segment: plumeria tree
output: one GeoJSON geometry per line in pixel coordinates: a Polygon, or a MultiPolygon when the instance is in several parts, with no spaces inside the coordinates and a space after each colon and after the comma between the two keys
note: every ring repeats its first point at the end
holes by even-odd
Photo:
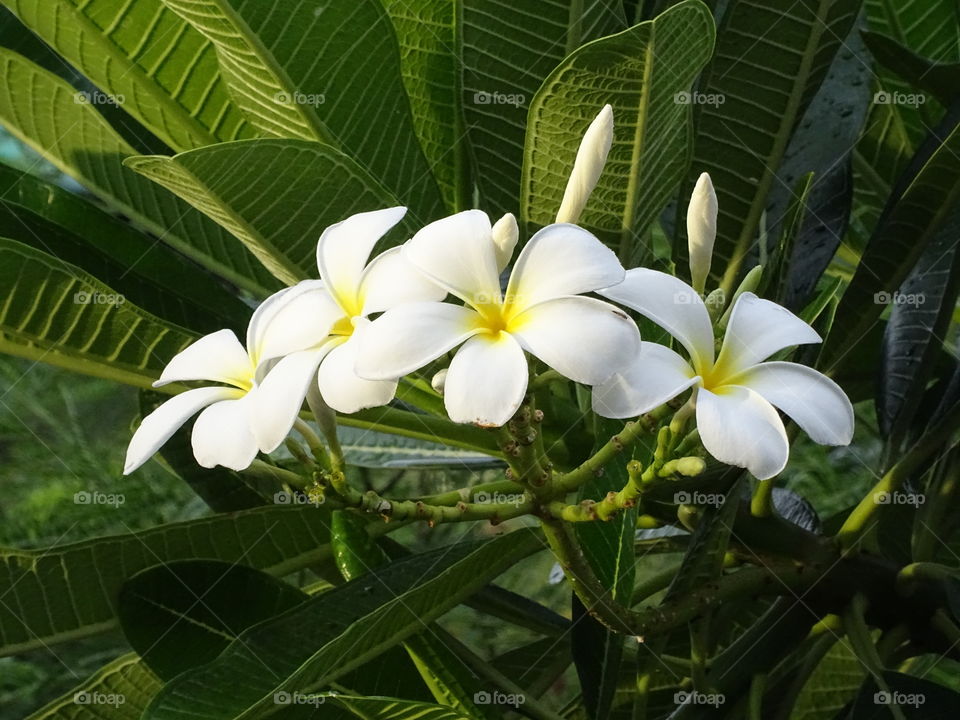
{"type": "Polygon", "coordinates": [[[435,718],[447,720],[605,718],[934,718],[954,714],[960,683],[946,671],[960,654],[956,526],[960,373],[949,337],[958,291],[957,237],[960,214],[960,20],[953,0],[792,2],[400,0],[311,0],[260,4],[236,0],[4,0],[0,123],[75,183],[69,186],[0,167],[0,350],[141,388],[141,417],[134,420],[123,468],[128,483],[142,482],[140,467],[158,460],[197,491],[211,511],[200,519],[63,546],[3,552],[0,567],[0,651],[12,655],[119,629],[131,649],[31,718],[435,718]],[[853,457],[866,472],[808,499],[791,471],[791,455],[817,459],[820,469],[853,457]],[[498,622],[499,655],[483,654],[449,619],[464,607],[498,622]],[[387,487],[362,470],[371,466],[433,469],[387,487]],[[838,496],[859,498],[824,518],[816,507],[838,496]],[[855,437],[879,437],[883,452],[869,454],[855,437]],[[543,600],[548,586],[562,589],[562,603],[543,600]]]}

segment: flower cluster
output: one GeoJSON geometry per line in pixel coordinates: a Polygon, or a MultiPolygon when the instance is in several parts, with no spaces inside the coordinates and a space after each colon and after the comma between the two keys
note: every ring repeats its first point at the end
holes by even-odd
{"type": "Polygon", "coordinates": [[[735,299],[719,352],[715,352],[714,324],[701,296],[708,276],[716,230],[717,202],[709,176],[703,174],[694,191],[687,216],[692,286],[670,275],[645,268],[625,270],[613,252],[577,222],[603,168],[613,137],[613,111],[606,105],[585,133],[556,221],[533,235],[520,252],[505,284],[500,284],[518,241],[517,221],[509,213],[493,224],[483,211],[468,210],[426,225],[402,245],[369,259],[377,242],[404,218],[405,207],[359,213],[325,230],[317,245],[318,280],[307,280],[267,298],[251,316],[245,349],[233,332],[224,329],[201,338],[172,359],[155,385],[194,380],[216,383],[177,394],[144,419],[128,447],[125,474],[137,469],[198,411],[192,434],[193,451],[200,465],[245,469],[259,452],[270,453],[284,442],[312,385],[330,408],[345,414],[390,403],[401,378],[431,365],[454,351],[443,381],[443,400],[451,421],[488,426],[504,425],[520,408],[528,389],[531,355],[568,379],[592,387],[594,412],[609,418],[635,418],[692,389],[689,401],[705,449],[720,461],[746,468],[761,480],[776,475],[786,464],[789,447],[779,408],[820,444],[847,445],[853,433],[853,409],[841,389],[824,375],[796,363],[765,360],[787,347],[821,341],[816,331],[789,311],[746,291],[735,299]],[[622,308],[632,309],[668,331],[686,352],[686,357],[663,345],[642,341],[636,323],[622,308]]]}

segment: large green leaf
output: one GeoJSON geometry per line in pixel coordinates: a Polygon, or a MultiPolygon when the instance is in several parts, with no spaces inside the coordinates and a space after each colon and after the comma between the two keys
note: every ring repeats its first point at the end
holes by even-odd
{"type": "Polygon", "coordinates": [[[158,0],[139,0],[133,3],[119,3],[112,0],[2,0],[31,29],[98,86],[117,100],[117,104],[174,149],[183,150],[222,141],[254,136],[255,131],[232,102],[220,77],[214,48],[205,38],[158,0]]]}
{"type": "Polygon", "coordinates": [[[192,334],[145,312],[79,268],[19,242],[0,237],[0,351],[60,366],[76,371],[144,387],[156,379],[167,362],[195,338],[192,334]]]}
{"type": "Polygon", "coordinates": [[[340,587],[326,592],[274,621],[260,624],[245,633],[212,663],[170,682],[149,706],[144,720],[256,718],[266,716],[275,710],[275,693],[315,692],[413,634],[469,596],[512,565],[543,546],[540,537],[528,530],[521,530],[486,542],[458,544],[395,562],[371,575],[364,575],[340,587]],[[262,671],[263,663],[272,670],[271,676],[262,671]]]}
{"type": "Polygon", "coordinates": [[[222,561],[204,560],[181,560],[155,565],[132,576],[123,584],[118,597],[118,617],[125,636],[132,647],[158,676],[166,680],[212,660],[244,630],[300,604],[310,596],[293,586],[253,568],[222,561]]]}
{"type": "Polygon", "coordinates": [[[160,681],[134,653],[121,656],[102,668],[67,694],[53,701],[29,716],[26,720],[138,720],[149,701],[162,685],[160,681]]]}
{"type": "Polygon", "coordinates": [[[334,694],[321,694],[317,696],[346,708],[363,720],[472,720],[471,716],[462,713],[450,707],[409,701],[395,698],[373,696],[369,697],[362,697],[334,694]]]}
{"type": "Polygon", "coordinates": [[[884,67],[915,87],[930,93],[941,102],[948,105],[960,94],[960,62],[933,62],[921,56],[881,33],[864,32],[863,37],[875,59],[884,67]]]}
{"type": "Polygon", "coordinates": [[[827,338],[820,357],[820,365],[831,371],[836,371],[850,348],[858,344],[876,322],[887,305],[882,301],[895,293],[921,254],[960,201],[960,167],[956,160],[960,147],[960,110],[945,120],[941,129],[930,137],[913,162],[911,171],[897,189],[867,246],[854,276],[840,301],[830,333],[827,338]]]}
{"type": "Polygon", "coordinates": [[[104,119],[90,103],[77,103],[76,91],[64,81],[13,52],[0,48],[0,123],[65,173],[73,177],[95,194],[111,209],[121,213],[168,244],[210,270],[239,286],[261,295],[276,287],[276,281],[229,233],[178,199],[122,166],[124,157],[138,154],[104,119]]]}
{"type": "Polygon", "coordinates": [[[648,254],[642,245],[643,236],[687,172],[690,153],[690,104],[679,101],[712,54],[715,26],[710,12],[700,0],[686,0],[656,18],[613,36],[597,40],[573,52],[549,76],[531,103],[523,171],[521,210],[524,221],[540,227],[552,222],[559,208],[582,134],[604,103],[612,104],[614,112],[614,139],[604,171],[580,222],[619,252],[624,262],[636,262],[648,254]]]}
{"type": "Polygon", "coordinates": [[[167,246],[139,232],[82,197],[28,174],[0,165],[0,236],[12,238],[77,266],[110,286],[134,304],[168,321],[205,333],[227,326],[237,330],[244,328],[250,314],[249,306],[215,278],[167,246]]]}
{"type": "MultiPolygon", "coordinates": [[[[476,183],[483,208],[492,214],[517,211],[517,198],[521,196],[521,169],[525,161],[525,138],[529,137],[528,112],[542,83],[567,56],[583,44],[624,30],[627,26],[620,3],[606,0],[538,0],[534,3],[518,3],[507,0],[456,0],[460,7],[459,48],[462,58],[462,86],[460,94],[474,165],[476,183]]],[[[591,105],[581,110],[582,98],[578,97],[570,111],[584,117],[592,110],[595,114],[607,100],[602,94],[596,96],[591,105]]],[[[570,155],[551,159],[571,162],[577,146],[568,144],[563,150],[570,155]]]]}
{"type": "Polygon", "coordinates": [[[126,159],[125,165],[168,189],[220,224],[243,242],[250,250],[276,277],[290,285],[316,274],[316,242],[325,227],[341,221],[353,213],[395,206],[399,202],[350,157],[323,143],[285,139],[252,139],[192,150],[174,157],[146,156],[126,159]]]}
{"type": "Polygon", "coordinates": [[[871,28],[892,38],[914,52],[938,62],[949,62],[960,60],[960,6],[953,0],[899,0],[895,3],[888,0],[864,0],[871,28]]]}
{"type": "Polygon", "coordinates": [[[160,563],[192,558],[207,558],[248,565],[281,576],[329,555],[329,514],[312,506],[272,507],[160,526],[136,533],[93,539],[63,546],[31,550],[0,550],[0,656],[100,633],[115,626],[117,594],[123,582],[137,571],[160,563]]]}
{"type": "Polygon", "coordinates": [[[791,714],[791,720],[832,720],[837,714],[856,694],[867,673],[865,666],[856,656],[848,641],[841,636],[817,665],[799,692],[791,714]]]}
{"type": "MultiPolygon", "coordinates": [[[[769,193],[793,131],[824,78],[836,52],[857,17],[862,0],[731,0],[725,13],[714,58],[701,80],[699,90],[708,101],[697,106],[695,147],[689,186],[702,171],[711,173],[720,207],[712,273],[729,291],[742,270],[748,252],[754,245],[769,193]]],[[[679,232],[674,251],[679,271],[686,272],[686,238],[679,232]]]]}
{"type": "Polygon", "coordinates": [[[215,45],[222,73],[237,103],[263,135],[323,141],[352,156],[425,221],[442,212],[440,193],[417,137],[410,114],[410,104],[401,76],[398,45],[391,21],[379,0],[356,0],[350,3],[309,0],[283,6],[246,0],[163,0],[165,4],[192,24],[215,45]]]}
{"type": "Polygon", "coordinates": [[[363,430],[351,427],[339,427],[338,434],[348,465],[366,467],[413,468],[447,466],[466,469],[484,467],[500,461],[495,460],[489,455],[447,446],[441,443],[402,437],[372,430],[363,430]]]}

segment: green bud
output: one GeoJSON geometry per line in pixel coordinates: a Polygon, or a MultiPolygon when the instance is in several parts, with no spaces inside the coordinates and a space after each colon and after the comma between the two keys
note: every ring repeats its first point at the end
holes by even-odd
{"type": "Polygon", "coordinates": [[[762,277],[763,267],[758,265],[748,272],[735,292],[718,324],[718,329],[722,331],[725,329],[729,321],[732,310],[739,296],[745,292],[753,292],[759,287],[762,277]]]}

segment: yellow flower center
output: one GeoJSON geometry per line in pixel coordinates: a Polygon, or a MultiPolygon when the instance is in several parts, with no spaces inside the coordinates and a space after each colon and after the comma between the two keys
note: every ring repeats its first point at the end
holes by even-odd
{"type": "Polygon", "coordinates": [[[331,335],[351,336],[354,330],[353,317],[349,315],[346,315],[341,318],[335,323],[330,332],[331,335]]]}

